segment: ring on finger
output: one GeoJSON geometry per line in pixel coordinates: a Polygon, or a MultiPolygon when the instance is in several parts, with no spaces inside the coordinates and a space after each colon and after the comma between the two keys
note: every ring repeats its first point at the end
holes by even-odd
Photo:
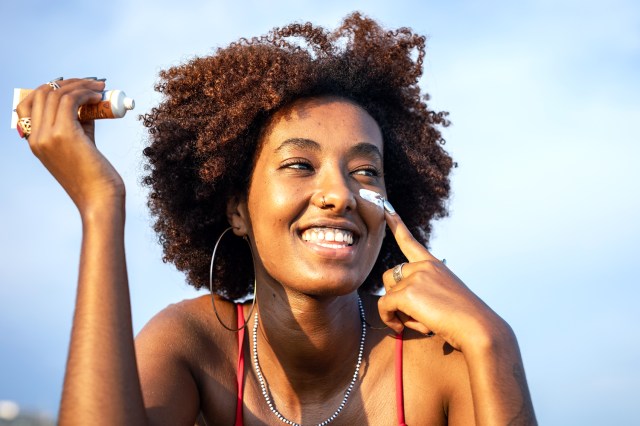
{"type": "Polygon", "coordinates": [[[403,278],[402,269],[404,265],[407,262],[404,262],[394,267],[392,273],[394,279],[396,283],[399,283],[403,278]]]}
{"type": "Polygon", "coordinates": [[[54,90],[54,91],[60,89],[60,85],[55,81],[50,81],[46,83],[54,90]]]}
{"type": "Polygon", "coordinates": [[[31,118],[29,117],[23,117],[18,120],[16,128],[21,138],[28,139],[31,133],[31,118]]]}

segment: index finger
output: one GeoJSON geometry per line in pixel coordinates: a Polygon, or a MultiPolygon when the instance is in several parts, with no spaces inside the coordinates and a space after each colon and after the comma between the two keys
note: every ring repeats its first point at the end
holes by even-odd
{"type": "MultiPolygon", "coordinates": [[[[52,90],[53,86],[50,86],[47,82],[35,89],[14,89],[14,107],[13,111],[15,114],[15,120],[25,117],[29,117],[33,100],[38,90],[42,91],[45,88],[52,90]]],[[[51,80],[57,84],[62,81],[62,77],[51,80]]],[[[12,122],[12,128],[14,127],[13,120],[12,122]]]]}
{"type": "Polygon", "coordinates": [[[415,262],[427,260],[437,260],[411,233],[399,215],[395,211],[392,215],[385,207],[385,219],[398,245],[402,252],[410,262],[415,262]]]}

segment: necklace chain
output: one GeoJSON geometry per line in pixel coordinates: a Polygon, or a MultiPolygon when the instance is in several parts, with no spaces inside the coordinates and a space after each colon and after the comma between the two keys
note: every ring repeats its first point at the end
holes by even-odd
{"type": "MultiPolygon", "coordinates": [[[[358,295],[358,304],[360,315],[362,329],[358,356],[355,370],[352,379],[345,392],[342,400],[336,411],[327,419],[316,426],[325,426],[334,420],[339,414],[345,406],[359,376],[359,370],[362,362],[366,333],[366,326],[365,315],[361,299],[358,295]]],[[[256,312],[252,335],[253,345],[253,360],[254,366],[260,385],[263,396],[271,412],[275,414],[278,419],[287,424],[294,426],[302,426],[286,418],[277,410],[269,395],[268,386],[261,371],[258,360],[257,338],[258,320],[258,312],[256,312]]]]}

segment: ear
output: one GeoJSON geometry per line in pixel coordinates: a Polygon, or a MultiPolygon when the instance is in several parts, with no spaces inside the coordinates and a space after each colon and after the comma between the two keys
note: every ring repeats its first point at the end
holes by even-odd
{"type": "Polygon", "coordinates": [[[226,212],[228,221],[232,228],[235,235],[243,237],[249,234],[250,222],[247,207],[246,197],[242,196],[232,196],[227,202],[227,207],[226,212]]]}

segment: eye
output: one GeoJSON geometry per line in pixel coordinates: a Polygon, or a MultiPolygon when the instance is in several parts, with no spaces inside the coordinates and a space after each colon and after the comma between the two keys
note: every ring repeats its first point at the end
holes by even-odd
{"type": "Polygon", "coordinates": [[[366,166],[362,166],[357,168],[351,172],[352,175],[369,177],[372,178],[376,178],[381,176],[381,172],[377,168],[373,166],[368,165],[366,166]]]}
{"type": "Polygon", "coordinates": [[[314,170],[314,169],[310,161],[303,158],[289,158],[281,163],[280,169],[285,169],[305,171],[310,172],[314,170]]]}

